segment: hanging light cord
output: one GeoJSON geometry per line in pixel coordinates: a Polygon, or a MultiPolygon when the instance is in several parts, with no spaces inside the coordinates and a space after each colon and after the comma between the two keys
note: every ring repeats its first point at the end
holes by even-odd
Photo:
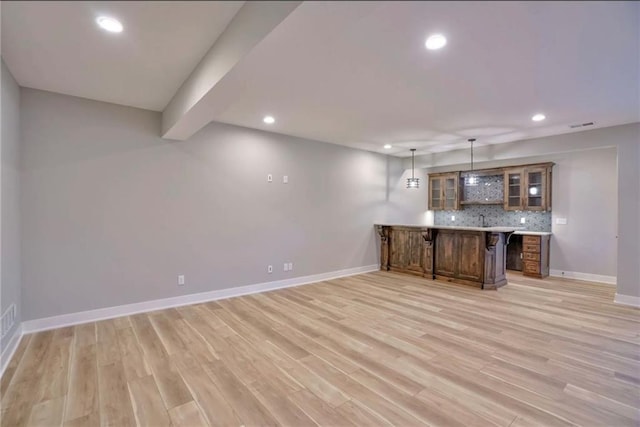
{"type": "Polygon", "coordinates": [[[473,144],[476,139],[475,138],[471,138],[467,140],[471,143],[471,171],[472,173],[474,169],[473,144]]]}
{"type": "Polygon", "coordinates": [[[414,163],[415,153],[415,149],[411,149],[412,153],[412,179],[416,178],[414,176],[414,163]]]}
{"type": "Polygon", "coordinates": [[[412,148],[410,150],[412,154],[412,168],[411,178],[407,178],[407,188],[410,188],[415,189],[419,188],[419,178],[415,178],[415,153],[416,149],[412,148]]]}

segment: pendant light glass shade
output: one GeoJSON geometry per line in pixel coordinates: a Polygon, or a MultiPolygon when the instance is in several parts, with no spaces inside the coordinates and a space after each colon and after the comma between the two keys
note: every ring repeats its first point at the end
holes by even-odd
{"type": "Polygon", "coordinates": [[[416,149],[409,149],[412,153],[412,177],[407,179],[407,188],[410,189],[415,189],[419,188],[419,178],[415,178],[415,172],[414,163],[415,153],[416,149]]]}
{"type": "Polygon", "coordinates": [[[464,183],[465,186],[477,186],[479,182],[479,180],[478,176],[473,173],[474,168],[473,161],[473,144],[476,139],[475,138],[471,138],[467,140],[470,142],[471,148],[471,170],[465,174],[464,183]]]}
{"type": "Polygon", "coordinates": [[[477,186],[478,184],[479,179],[476,175],[470,174],[465,176],[465,182],[464,180],[465,186],[477,186]]]}

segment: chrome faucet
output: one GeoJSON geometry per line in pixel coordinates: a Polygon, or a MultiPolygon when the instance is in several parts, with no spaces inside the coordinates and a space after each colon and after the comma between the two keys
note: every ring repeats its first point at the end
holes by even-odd
{"type": "Polygon", "coordinates": [[[485,216],[482,214],[480,214],[479,217],[481,221],[481,227],[485,227],[485,216]]]}

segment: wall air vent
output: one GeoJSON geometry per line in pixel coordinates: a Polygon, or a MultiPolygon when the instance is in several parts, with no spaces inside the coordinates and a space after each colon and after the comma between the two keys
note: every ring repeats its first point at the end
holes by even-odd
{"type": "Polygon", "coordinates": [[[3,314],[1,318],[1,336],[0,338],[4,338],[8,333],[11,329],[15,323],[16,317],[16,304],[11,304],[3,314]]]}
{"type": "Polygon", "coordinates": [[[594,122],[589,122],[580,124],[569,125],[569,127],[573,129],[577,128],[586,127],[594,125],[594,122]]]}

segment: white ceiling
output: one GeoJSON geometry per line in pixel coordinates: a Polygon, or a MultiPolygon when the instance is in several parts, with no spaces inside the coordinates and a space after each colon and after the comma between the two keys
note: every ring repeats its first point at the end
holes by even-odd
{"type": "Polygon", "coordinates": [[[168,1],[2,1],[2,56],[18,83],[23,86],[159,111],[163,110],[176,91],[215,41],[244,2],[168,1]],[[119,34],[108,33],[98,29],[94,19],[102,15],[113,16],[122,22],[125,30],[119,34]]]}
{"type": "MultiPolygon", "coordinates": [[[[640,4],[636,2],[304,2],[268,35],[211,90],[221,105],[211,105],[212,120],[403,156],[414,146],[420,154],[468,147],[467,138],[478,137],[477,146],[574,131],[567,125],[593,121],[597,127],[640,121],[640,4]],[[423,45],[428,34],[439,31],[448,37],[448,45],[440,51],[427,51],[423,45]],[[548,120],[532,123],[532,114],[544,111],[548,120]],[[264,114],[274,115],[276,123],[270,126],[261,123],[264,114]],[[386,143],[394,144],[392,151],[381,148],[386,143]]],[[[2,2],[2,55],[20,85],[161,111],[240,7],[243,2],[2,2]],[[97,30],[93,20],[99,13],[111,14],[122,21],[126,30],[117,36],[97,30]]]]}
{"type": "Polygon", "coordinates": [[[640,117],[638,3],[590,2],[304,2],[213,89],[222,95],[235,94],[233,103],[211,116],[214,120],[383,152],[384,143],[392,143],[392,154],[409,155],[409,147],[418,148],[417,154],[467,148],[469,136],[478,138],[477,145],[499,143],[573,131],[567,125],[594,121],[597,127],[640,121],[640,117]],[[447,35],[448,45],[440,51],[427,51],[424,46],[426,36],[437,31],[447,35]],[[275,116],[277,123],[269,127],[260,121],[265,113],[275,116]],[[535,112],[544,112],[548,119],[537,124],[530,120],[535,112]]]}

